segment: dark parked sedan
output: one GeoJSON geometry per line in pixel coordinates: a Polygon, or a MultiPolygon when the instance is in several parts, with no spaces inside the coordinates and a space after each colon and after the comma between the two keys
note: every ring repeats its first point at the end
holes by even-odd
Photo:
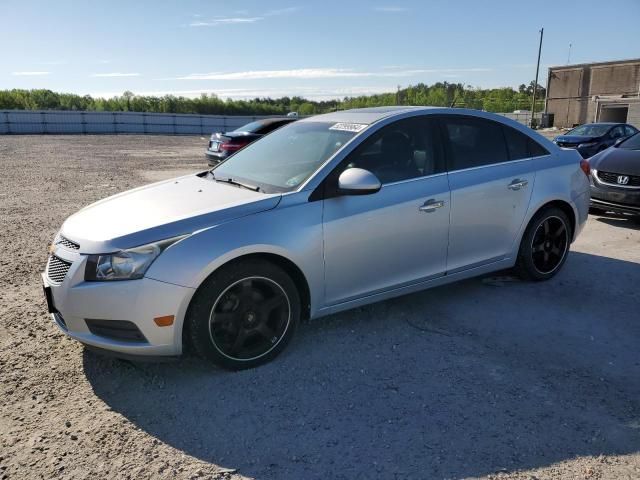
{"type": "Polygon", "coordinates": [[[611,211],[619,213],[631,213],[640,214],[640,132],[613,147],[600,153],[589,160],[591,168],[591,206],[594,211],[611,211]]]}
{"type": "Polygon", "coordinates": [[[209,165],[213,166],[225,159],[232,154],[261,137],[282,126],[298,119],[294,117],[288,117],[286,118],[271,118],[255,121],[241,127],[231,132],[217,133],[212,134],[205,155],[208,159],[209,165]]]}
{"type": "Polygon", "coordinates": [[[579,126],[562,135],[555,138],[554,141],[560,147],[577,149],[583,158],[589,158],[613,145],[617,142],[638,132],[636,128],[628,124],[612,123],[592,123],[579,126]]]}

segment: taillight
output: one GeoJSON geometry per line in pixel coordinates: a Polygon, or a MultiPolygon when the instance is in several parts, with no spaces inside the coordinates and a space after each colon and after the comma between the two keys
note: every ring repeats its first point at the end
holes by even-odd
{"type": "Polygon", "coordinates": [[[232,151],[236,151],[246,146],[249,142],[245,143],[225,143],[221,144],[220,149],[223,150],[232,151]]]}
{"type": "Polygon", "coordinates": [[[583,158],[580,162],[580,166],[581,170],[587,175],[588,178],[590,175],[590,165],[588,161],[584,159],[583,158]]]}

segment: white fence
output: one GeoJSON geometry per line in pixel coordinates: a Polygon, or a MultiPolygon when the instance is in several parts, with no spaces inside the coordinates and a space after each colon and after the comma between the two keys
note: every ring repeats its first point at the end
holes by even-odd
{"type": "Polygon", "coordinates": [[[229,131],[260,118],[268,118],[263,116],[230,116],[121,112],[63,111],[2,110],[0,114],[0,134],[152,134],[175,135],[207,135],[217,131],[229,131]]]}
{"type": "MultiPolygon", "coordinates": [[[[232,130],[260,118],[269,118],[265,116],[231,116],[122,112],[64,111],[1,110],[0,115],[0,134],[150,134],[173,135],[208,135],[214,132],[232,130]]],[[[503,115],[526,125],[530,124],[530,113],[504,113],[503,115]]],[[[540,121],[540,113],[535,116],[540,121]]]]}

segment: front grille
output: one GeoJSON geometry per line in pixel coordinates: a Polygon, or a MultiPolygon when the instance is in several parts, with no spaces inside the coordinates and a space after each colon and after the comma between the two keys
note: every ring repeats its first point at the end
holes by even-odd
{"type": "Polygon", "coordinates": [[[72,264],[71,263],[61,259],[55,255],[50,255],[47,266],[47,275],[50,280],[55,283],[61,283],[64,279],[72,264]]]}
{"type": "Polygon", "coordinates": [[[65,248],[72,250],[79,250],[80,246],[80,245],[72,241],[61,235],[59,235],[55,243],[61,245],[65,248]]]}
{"type": "Polygon", "coordinates": [[[112,320],[84,319],[90,332],[96,335],[107,338],[127,342],[146,342],[146,339],[142,333],[133,322],[120,320],[112,320]]]}
{"type": "Polygon", "coordinates": [[[619,176],[629,177],[628,183],[624,184],[623,185],[624,186],[640,187],[640,176],[628,175],[618,173],[599,171],[597,173],[598,178],[602,181],[610,184],[619,185],[618,180],[619,176]]]}

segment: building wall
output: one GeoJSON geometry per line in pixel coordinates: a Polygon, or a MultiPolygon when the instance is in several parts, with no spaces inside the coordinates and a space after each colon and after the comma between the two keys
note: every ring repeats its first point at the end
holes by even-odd
{"type": "MultiPolygon", "coordinates": [[[[638,96],[640,89],[640,59],[627,61],[574,65],[550,68],[547,85],[547,95],[546,112],[554,114],[554,126],[561,127],[571,127],[575,125],[594,121],[596,112],[596,105],[592,98],[594,96],[638,96]]],[[[632,109],[634,113],[638,108],[629,106],[629,123],[631,123],[632,109]]]]}

